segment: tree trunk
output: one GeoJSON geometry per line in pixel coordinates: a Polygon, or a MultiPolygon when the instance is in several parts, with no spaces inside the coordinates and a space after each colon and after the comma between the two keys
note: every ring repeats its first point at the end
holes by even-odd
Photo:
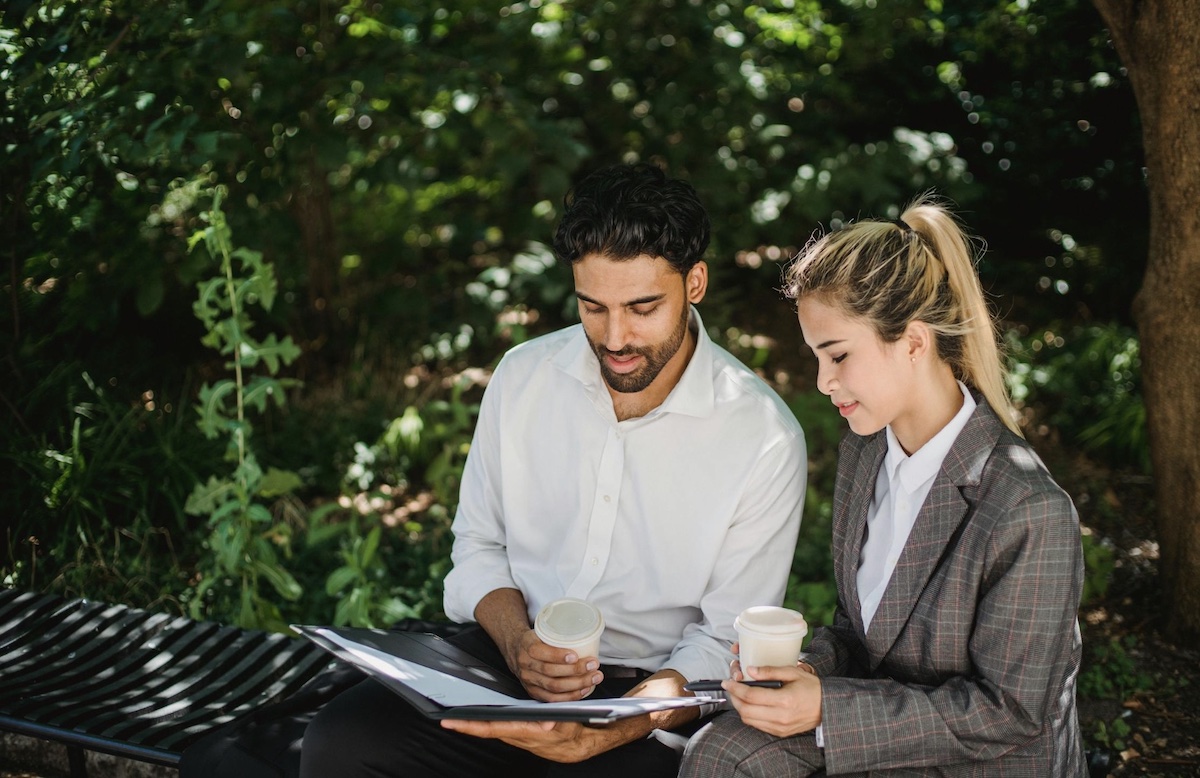
{"type": "Polygon", "coordinates": [[[1195,0],[1092,0],[1106,22],[1118,53],[1129,73],[1142,121],[1150,207],[1149,255],[1145,279],[1133,305],[1141,342],[1143,381],[1156,494],[1161,576],[1168,602],[1169,629],[1176,637],[1190,641],[1200,637],[1200,113],[1200,13],[1195,0]]]}

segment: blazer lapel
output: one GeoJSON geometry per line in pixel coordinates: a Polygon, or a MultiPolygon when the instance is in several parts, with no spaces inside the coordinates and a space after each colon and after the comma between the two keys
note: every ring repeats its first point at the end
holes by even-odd
{"type": "Polygon", "coordinates": [[[1003,427],[984,399],[977,398],[979,405],[949,451],[919,512],[914,526],[872,621],[866,640],[872,670],[876,669],[896,641],[927,584],[945,556],[953,551],[957,534],[967,516],[970,505],[963,495],[963,488],[978,484],[983,468],[1003,427]]]}
{"type": "Polygon", "coordinates": [[[857,572],[865,535],[866,520],[879,468],[886,451],[886,435],[877,434],[869,437],[856,439],[858,454],[848,475],[849,480],[839,486],[847,491],[845,499],[834,502],[845,506],[844,513],[834,517],[834,548],[841,550],[835,557],[835,580],[841,583],[839,595],[846,606],[847,613],[860,637],[865,635],[857,584],[857,572]]]}

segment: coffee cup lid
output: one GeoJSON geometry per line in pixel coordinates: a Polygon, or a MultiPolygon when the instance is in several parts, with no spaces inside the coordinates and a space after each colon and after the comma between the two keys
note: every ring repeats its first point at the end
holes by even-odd
{"type": "Polygon", "coordinates": [[[550,638],[566,641],[574,641],[586,639],[603,630],[603,618],[598,608],[588,602],[574,598],[561,598],[545,605],[538,614],[535,621],[535,631],[550,638]]]}
{"type": "Polygon", "coordinates": [[[795,610],[773,606],[755,606],[746,609],[735,619],[735,626],[761,633],[770,634],[783,634],[794,633],[798,629],[807,632],[807,624],[802,614],[795,610]]]}

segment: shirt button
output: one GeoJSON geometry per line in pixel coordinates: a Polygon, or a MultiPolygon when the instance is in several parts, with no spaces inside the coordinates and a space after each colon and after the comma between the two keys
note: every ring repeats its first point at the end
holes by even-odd
{"type": "Polygon", "coordinates": [[[594,557],[591,560],[591,564],[594,566],[598,565],[598,558],[594,557]]]}
{"type": "Polygon", "coordinates": [[[603,499],[606,503],[611,502],[611,497],[608,495],[604,495],[603,499]]]}

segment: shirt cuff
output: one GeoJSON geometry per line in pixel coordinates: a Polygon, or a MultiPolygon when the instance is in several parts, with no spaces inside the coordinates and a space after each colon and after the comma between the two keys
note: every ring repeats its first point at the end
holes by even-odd
{"type": "Polygon", "coordinates": [[[823,725],[818,725],[815,730],[815,739],[817,747],[824,748],[823,729],[823,725]]]}

